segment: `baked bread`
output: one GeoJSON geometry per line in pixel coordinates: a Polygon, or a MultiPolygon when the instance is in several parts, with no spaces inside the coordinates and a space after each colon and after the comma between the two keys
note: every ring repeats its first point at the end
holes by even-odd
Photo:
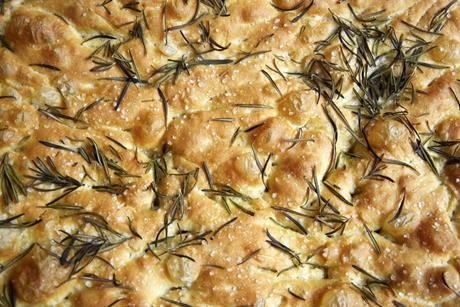
{"type": "Polygon", "coordinates": [[[460,4],[446,0],[352,0],[348,1],[326,0],[140,0],[15,0],[2,2],[0,64],[0,186],[1,192],[0,239],[1,306],[361,306],[458,306],[460,302],[460,247],[458,239],[460,171],[460,87],[458,73],[460,61],[460,4]]]}

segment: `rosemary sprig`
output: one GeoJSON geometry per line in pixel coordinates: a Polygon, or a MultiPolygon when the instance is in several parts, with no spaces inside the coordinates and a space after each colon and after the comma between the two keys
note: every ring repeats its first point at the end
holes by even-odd
{"type": "Polygon", "coordinates": [[[248,133],[249,133],[261,127],[265,124],[265,122],[261,122],[261,123],[256,124],[245,129],[243,132],[248,133]]]}
{"type": "Polygon", "coordinates": [[[321,195],[320,187],[318,181],[317,175],[316,172],[316,165],[314,165],[312,169],[312,174],[314,186],[312,186],[314,192],[315,191],[317,195],[318,208],[319,207],[321,207],[321,200],[323,199],[321,195]]]}
{"type": "Polygon", "coordinates": [[[255,103],[252,104],[248,103],[239,103],[234,105],[237,107],[242,108],[246,108],[263,109],[272,109],[273,107],[268,105],[255,103]]]}
{"type": "Polygon", "coordinates": [[[243,52],[241,57],[234,62],[235,65],[240,63],[245,60],[251,57],[257,56],[263,54],[271,52],[271,50],[261,50],[263,51],[251,52],[243,52]]]}
{"type": "MultiPolygon", "coordinates": [[[[54,149],[67,151],[75,153],[80,155],[86,162],[90,164],[94,161],[103,168],[105,175],[110,184],[111,179],[109,173],[109,169],[115,172],[113,173],[120,177],[132,177],[134,178],[139,176],[130,174],[123,168],[114,161],[108,158],[105,154],[100,148],[98,144],[92,138],[87,138],[87,141],[83,145],[78,147],[74,147],[62,144],[58,144],[46,141],[39,141],[41,144],[54,149]]],[[[124,149],[128,149],[122,144],[113,138],[106,136],[109,140],[113,142],[118,146],[124,149]]],[[[113,153],[115,151],[114,155],[121,160],[121,157],[114,148],[109,146],[113,153]]]]}
{"type": "Polygon", "coordinates": [[[213,186],[212,181],[212,175],[210,170],[209,169],[208,165],[204,160],[203,162],[203,166],[204,174],[206,175],[206,179],[208,182],[209,187],[211,190],[213,186]]]}
{"type": "MultiPolygon", "coordinates": [[[[302,209],[310,211],[314,211],[316,209],[312,209],[306,208],[308,202],[310,190],[314,192],[316,195],[318,212],[319,210],[321,214],[324,212],[324,208],[328,207],[336,213],[339,213],[336,208],[329,203],[329,201],[322,196],[319,189],[317,189],[317,185],[308,180],[307,181],[308,186],[307,193],[307,198],[304,204],[304,206],[301,206],[302,209]],[[321,202],[325,203],[322,207],[321,202]]],[[[314,202],[311,202],[310,206],[312,206],[314,202]]]]}
{"type": "Polygon", "coordinates": [[[163,239],[159,239],[159,233],[154,241],[148,245],[148,250],[150,251],[158,258],[166,254],[176,253],[179,250],[184,248],[188,246],[201,245],[205,242],[207,242],[207,236],[213,232],[209,230],[201,233],[195,234],[191,232],[182,230],[177,233],[176,235],[169,237],[166,234],[163,239]],[[155,253],[155,248],[157,248],[161,243],[165,243],[169,241],[168,239],[176,239],[175,242],[171,242],[164,250],[159,253],[155,253]]]}
{"type": "Polygon", "coordinates": [[[211,195],[218,196],[227,197],[238,198],[244,200],[248,200],[252,199],[250,197],[239,192],[231,187],[231,186],[219,183],[214,183],[214,188],[212,189],[203,189],[202,191],[211,195]]]}
{"type": "Polygon", "coordinates": [[[226,208],[229,213],[231,213],[228,203],[229,202],[239,210],[248,215],[252,216],[256,215],[254,214],[256,213],[244,207],[240,204],[235,201],[231,198],[230,199],[229,197],[227,202],[227,198],[224,197],[223,200],[224,203],[226,208]]]}
{"type": "Polygon", "coordinates": [[[130,51],[129,52],[130,59],[125,58],[122,54],[117,52],[113,55],[116,66],[120,69],[124,76],[120,77],[113,77],[103,78],[103,80],[109,80],[113,81],[126,82],[121,92],[116,101],[115,109],[118,110],[126,94],[131,83],[135,85],[140,84],[147,84],[148,82],[140,77],[136,64],[132,55],[130,51]]]}
{"type": "Polygon", "coordinates": [[[460,110],[460,101],[456,93],[452,88],[453,87],[449,87],[449,89],[455,100],[456,101],[459,108],[460,110]]]}
{"type": "Polygon", "coordinates": [[[161,150],[153,154],[153,157],[147,162],[143,163],[145,168],[145,172],[148,173],[146,172],[152,171],[153,178],[154,182],[154,185],[157,185],[167,174],[168,176],[168,168],[166,160],[166,156],[169,152],[169,148],[166,144],[165,146],[163,146],[161,150]]]}
{"type": "MultiPolygon", "coordinates": [[[[106,233],[107,228],[99,226],[105,224],[91,223],[96,229],[98,233],[97,235],[81,234],[78,232],[72,234],[63,230],[59,231],[64,234],[64,238],[56,243],[63,248],[61,255],[59,255],[59,261],[61,265],[71,267],[71,270],[69,274],[69,278],[80,272],[91,263],[92,263],[94,259],[102,259],[99,254],[106,252],[115,248],[132,238],[126,237],[121,237],[117,235],[118,240],[114,240],[108,236],[114,233],[110,230],[106,233]]],[[[89,222],[87,218],[85,222],[89,222]]]]}
{"type": "Polygon", "coordinates": [[[154,85],[158,87],[171,79],[173,84],[177,84],[176,83],[179,77],[184,71],[190,74],[190,69],[195,66],[206,65],[224,65],[232,63],[233,61],[229,59],[189,59],[184,55],[179,59],[175,60],[169,59],[167,63],[157,69],[152,73],[151,78],[155,78],[154,85]]]}
{"type": "Polygon", "coordinates": [[[391,177],[381,174],[380,172],[386,168],[386,165],[382,163],[382,160],[378,157],[374,157],[374,158],[369,164],[370,166],[370,170],[368,166],[369,171],[361,178],[364,179],[381,181],[386,180],[393,183],[395,182],[391,177]]]}
{"type": "Polygon", "coordinates": [[[196,262],[196,260],[189,256],[184,254],[174,253],[176,252],[172,252],[168,253],[172,256],[174,256],[180,258],[189,260],[193,262],[196,262]]]}
{"type": "Polygon", "coordinates": [[[245,256],[243,257],[241,261],[237,263],[237,265],[241,265],[245,263],[257,255],[261,250],[261,248],[259,248],[251,252],[245,256]]]}
{"type": "Polygon", "coordinates": [[[224,65],[228,64],[233,63],[233,60],[229,59],[202,59],[195,61],[192,65],[192,66],[211,65],[224,65]]]}
{"type": "Polygon", "coordinates": [[[77,188],[82,186],[83,184],[79,181],[70,176],[61,174],[56,167],[51,157],[47,157],[45,163],[39,157],[31,163],[35,166],[29,169],[35,174],[25,176],[33,180],[32,187],[37,190],[42,191],[54,191],[58,190],[63,189],[67,190],[77,188]],[[51,188],[45,188],[39,186],[48,186],[51,185],[51,188]]]}
{"type": "Polygon", "coordinates": [[[33,67],[37,67],[44,68],[55,71],[61,71],[61,69],[55,66],[49,64],[35,63],[33,64],[29,64],[29,66],[33,67]]]}
{"type": "Polygon", "coordinates": [[[377,298],[373,292],[373,291],[368,288],[369,287],[363,286],[361,287],[352,282],[351,284],[353,289],[357,290],[361,295],[364,301],[368,303],[370,301],[375,304],[379,307],[384,307],[378,302],[377,298]]]}
{"type": "Polygon", "coordinates": [[[220,265],[214,264],[203,264],[204,268],[205,267],[213,268],[221,270],[225,270],[226,268],[220,265]]]}
{"type": "Polygon", "coordinates": [[[105,6],[113,1],[114,0],[102,0],[104,1],[96,6],[101,7],[105,8],[104,9],[107,13],[107,14],[111,15],[111,11],[105,6]]]}
{"type": "Polygon", "coordinates": [[[272,217],[270,217],[270,221],[271,221],[278,226],[279,226],[287,230],[295,232],[304,235],[298,229],[290,226],[291,225],[286,225],[281,222],[280,222],[276,219],[272,217]]]}
{"type": "Polygon", "coordinates": [[[236,140],[240,132],[241,127],[237,127],[230,140],[230,146],[229,144],[230,148],[236,140]]]}
{"type": "Polygon", "coordinates": [[[84,209],[84,207],[79,206],[71,204],[59,203],[52,203],[54,204],[49,204],[45,206],[38,206],[36,207],[47,209],[66,210],[78,211],[84,209]]]}
{"type": "Polygon", "coordinates": [[[283,73],[279,68],[276,63],[276,58],[273,59],[273,64],[274,68],[273,68],[270,66],[266,65],[267,68],[273,72],[277,74],[285,81],[287,81],[287,79],[283,73]]]}
{"type": "Polygon", "coordinates": [[[419,27],[408,22],[404,20],[401,20],[401,24],[402,23],[410,28],[414,29],[422,33],[433,35],[440,36],[438,35],[443,35],[437,32],[427,30],[419,27]]]}
{"type": "Polygon", "coordinates": [[[375,250],[380,254],[381,254],[381,249],[377,241],[372,233],[372,232],[364,222],[363,225],[365,229],[367,236],[368,234],[369,239],[374,247],[375,250]]]}
{"type": "Polygon", "coordinates": [[[433,142],[437,144],[428,147],[429,150],[434,152],[441,156],[442,158],[446,159],[446,164],[456,164],[460,162],[459,147],[460,149],[460,140],[454,140],[452,141],[435,141],[433,142]]]}
{"type": "Polygon", "coordinates": [[[110,178],[109,169],[115,172],[113,173],[120,177],[138,177],[138,176],[130,174],[123,168],[114,161],[106,157],[106,156],[100,148],[98,144],[91,138],[87,138],[88,144],[87,142],[87,147],[89,147],[91,151],[91,159],[97,163],[97,164],[103,168],[106,177],[110,184],[112,179],[110,178]]]}
{"type": "Polygon", "coordinates": [[[406,197],[406,191],[404,188],[402,198],[398,206],[398,208],[395,214],[388,222],[388,223],[392,223],[394,222],[400,217],[403,210],[404,205],[406,197]]]}
{"type": "Polygon", "coordinates": [[[318,102],[321,95],[328,94],[328,96],[332,97],[336,95],[339,97],[343,97],[340,91],[340,83],[343,81],[337,80],[336,81],[330,71],[339,71],[344,70],[335,64],[322,59],[313,58],[307,65],[303,72],[291,72],[287,74],[292,75],[300,77],[308,87],[317,93],[318,97],[318,102]]]}
{"type": "Polygon", "coordinates": [[[231,123],[235,121],[235,118],[227,117],[217,117],[219,118],[214,118],[210,119],[210,121],[226,123],[231,123]]]}
{"type": "Polygon", "coordinates": [[[91,212],[82,212],[78,213],[75,213],[69,216],[74,216],[83,215],[82,221],[94,227],[98,232],[102,233],[102,229],[103,230],[112,234],[118,237],[123,237],[123,235],[117,231],[113,229],[103,217],[97,214],[93,215],[98,218],[96,219],[89,217],[92,215],[91,212]]]}
{"type": "Polygon", "coordinates": [[[267,229],[266,233],[268,238],[269,239],[265,241],[271,245],[269,246],[275,247],[273,248],[277,249],[283,253],[284,253],[291,257],[291,259],[295,259],[299,265],[301,262],[299,255],[296,253],[291,249],[282,243],[280,242],[270,234],[270,233],[267,229]]]}
{"type": "Polygon", "coordinates": [[[272,153],[269,154],[266,160],[262,166],[262,164],[253,145],[251,145],[251,147],[255,161],[256,164],[261,174],[261,179],[265,187],[265,191],[269,191],[269,188],[268,184],[265,180],[265,173],[269,162],[272,156],[272,153]]]}
{"type": "Polygon", "coordinates": [[[99,98],[95,100],[87,105],[82,107],[78,110],[74,116],[74,121],[80,121],[80,119],[83,114],[84,113],[90,110],[95,107],[101,103],[106,102],[107,100],[103,98],[99,98]]]}
{"type": "Polygon", "coordinates": [[[102,43],[97,47],[94,50],[89,56],[88,59],[90,59],[97,64],[98,61],[110,63],[114,63],[113,56],[115,55],[122,44],[122,42],[110,40],[111,39],[105,39],[103,43],[102,43]]]}
{"type": "MultiPolygon", "coordinates": [[[[185,173],[168,173],[165,165],[159,164],[163,161],[165,164],[164,158],[164,154],[167,150],[167,148],[163,148],[163,153],[149,164],[149,168],[153,169],[154,173],[154,182],[150,185],[154,193],[155,197],[152,202],[152,209],[157,210],[163,203],[167,205],[163,220],[164,220],[164,225],[158,232],[156,242],[164,231],[164,237],[167,241],[169,225],[170,227],[174,222],[182,220],[185,213],[185,198],[195,187],[198,181],[199,168],[185,173]],[[166,176],[174,176],[183,177],[179,191],[174,195],[169,196],[160,194],[156,189],[156,185],[166,176]],[[155,174],[157,171],[161,172],[158,176],[155,174]],[[163,198],[165,202],[160,202],[163,198]]],[[[156,254],[152,250],[152,253],[156,254]]]]}
{"type": "Polygon", "coordinates": [[[459,292],[448,284],[448,283],[445,276],[446,274],[445,270],[442,274],[442,281],[445,287],[453,293],[458,297],[460,297],[460,292],[459,292]]]}
{"type": "Polygon", "coordinates": [[[116,111],[117,109],[118,111],[123,100],[126,95],[128,90],[131,83],[130,81],[127,81],[124,86],[119,96],[116,101],[115,107],[116,111]]]}
{"type": "Polygon", "coordinates": [[[295,298],[299,300],[305,301],[305,298],[300,295],[295,293],[289,288],[288,289],[288,293],[294,297],[295,298]]]}
{"type": "MultiPolygon", "coordinates": [[[[331,237],[335,234],[338,233],[339,235],[343,235],[344,232],[349,219],[341,220],[336,218],[334,222],[338,223],[338,226],[325,234],[326,236],[331,237]]],[[[316,219],[319,220],[323,220],[321,219],[316,219]]]]}
{"type": "Polygon", "coordinates": [[[0,306],[3,307],[15,307],[16,305],[16,295],[14,287],[10,280],[4,285],[2,294],[0,297],[0,306]]]}
{"type": "Polygon", "coordinates": [[[131,39],[139,39],[141,42],[144,49],[144,52],[146,55],[147,51],[146,45],[145,43],[144,32],[142,24],[140,20],[136,20],[133,26],[132,30],[129,31],[130,40],[131,39]]]}
{"type": "Polygon", "coordinates": [[[291,20],[292,23],[296,23],[298,21],[310,10],[314,3],[314,0],[310,0],[312,1],[303,9],[302,10],[298,15],[291,20]]]}
{"type": "Polygon", "coordinates": [[[335,40],[339,41],[340,53],[344,67],[339,67],[335,64],[326,62],[322,58],[312,60],[304,72],[293,74],[300,76],[308,86],[326,99],[346,126],[347,130],[360,142],[359,138],[354,133],[340,109],[334,101],[334,95],[340,96],[340,91],[336,90],[342,86],[340,82],[346,74],[352,80],[353,86],[352,92],[360,104],[355,108],[359,122],[362,118],[371,119],[379,115],[384,108],[401,100],[405,100],[414,75],[421,66],[436,69],[447,68],[440,65],[420,61],[421,56],[432,49],[431,43],[420,38],[413,41],[396,36],[395,30],[390,26],[379,26],[386,23],[388,19],[381,15],[383,11],[376,12],[363,16],[357,15],[349,4],[350,11],[359,24],[338,16],[331,12],[334,21],[337,27],[326,39],[318,43],[317,52],[331,44],[335,40]],[[336,72],[340,77],[334,78],[332,72],[336,72]],[[388,48],[378,48],[383,44],[388,48]]]}
{"type": "Polygon", "coordinates": [[[439,176],[439,173],[433,159],[427,150],[419,137],[417,137],[415,141],[411,141],[412,147],[415,152],[421,159],[425,161],[436,176],[439,176]]]}
{"type": "Polygon", "coordinates": [[[82,41],[81,45],[82,45],[90,41],[98,39],[112,40],[116,40],[118,38],[112,35],[106,34],[101,33],[103,34],[99,34],[92,36],[88,37],[88,38],[82,41]]]}
{"type": "Polygon", "coordinates": [[[449,15],[450,12],[453,6],[456,4],[457,0],[453,0],[445,6],[435,13],[435,14],[432,18],[428,27],[429,31],[438,32],[442,31],[442,30],[447,22],[449,15]]]}
{"type": "Polygon", "coordinates": [[[406,307],[406,305],[396,300],[393,300],[392,303],[393,303],[395,307],[406,307]]]}
{"type": "MultiPolygon", "coordinates": [[[[76,179],[67,175],[62,174],[57,168],[51,158],[48,156],[45,162],[38,158],[33,161],[34,167],[29,169],[35,174],[25,176],[32,179],[32,188],[39,191],[49,192],[51,191],[64,190],[62,194],[45,205],[46,206],[54,203],[68,195],[85,184],[76,179]],[[45,186],[52,186],[50,187],[43,187],[45,186]]],[[[121,194],[128,188],[129,184],[114,184],[110,182],[109,168],[114,170],[115,174],[121,177],[137,177],[127,173],[124,169],[119,166],[113,161],[106,158],[99,148],[97,144],[94,140],[90,139],[88,145],[92,150],[91,155],[82,147],[76,149],[62,145],[41,141],[44,145],[58,149],[79,153],[88,162],[93,160],[103,167],[105,174],[110,183],[103,185],[95,185],[90,187],[94,190],[118,195],[121,194]]]]}
{"type": "Polygon", "coordinates": [[[226,5],[226,0],[199,0],[199,2],[210,8],[213,12],[215,16],[219,16],[226,17],[230,16],[226,5]]]}
{"type": "Polygon", "coordinates": [[[125,150],[129,149],[119,141],[112,137],[106,135],[105,137],[109,140],[113,142],[115,144],[121,148],[125,150]]]}
{"type": "Polygon", "coordinates": [[[272,6],[276,9],[282,12],[290,12],[298,10],[302,8],[303,6],[303,8],[299,14],[291,20],[292,24],[300,20],[310,9],[313,5],[314,4],[314,0],[313,0],[306,6],[304,6],[304,5],[306,1],[305,0],[301,0],[296,4],[291,7],[287,8],[283,8],[278,6],[272,2],[271,3],[272,6]]]}
{"type": "Polygon", "coordinates": [[[150,30],[150,26],[148,22],[147,17],[145,13],[145,11],[143,8],[142,13],[142,17],[145,25],[148,30],[150,30]]]}
{"type": "Polygon", "coordinates": [[[23,195],[27,195],[27,191],[14,167],[9,161],[8,153],[5,153],[2,158],[0,165],[0,186],[2,193],[3,202],[6,206],[13,202],[18,202],[19,198],[19,194],[23,195]]]}
{"type": "Polygon", "coordinates": [[[394,293],[394,292],[388,281],[377,277],[360,267],[356,265],[352,265],[353,268],[362,274],[367,277],[365,284],[361,287],[357,286],[356,284],[352,283],[353,287],[361,293],[364,300],[370,300],[377,305],[382,306],[378,303],[377,298],[371,288],[371,286],[376,285],[381,286],[387,288],[394,293]]]}
{"type": "Polygon", "coordinates": [[[331,158],[328,169],[326,173],[328,174],[332,172],[333,169],[336,164],[337,158],[337,148],[338,134],[338,130],[337,125],[330,114],[326,106],[323,106],[323,110],[326,115],[327,118],[333,129],[333,136],[332,143],[333,145],[331,154],[331,158]]]}
{"type": "Polygon", "coordinates": [[[128,216],[127,220],[128,218],[128,226],[130,231],[134,236],[139,238],[139,239],[143,240],[143,238],[138,232],[135,228],[133,224],[132,225],[132,221],[128,216]]]}
{"type": "Polygon", "coordinates": [[[60,123],[68,126],[73,128],[86,129],[89,125],[81,119],[83,113],[88,111],[96,106],[101,103],[108,101],[102,98],[99,98],[87,105],[82,107],[76,112],[74,116],[69,115],[62,112],[67,108],[63,108],[52,106],[46,106],[46,108],[38,108],[38,112],[60,123]],[[70,121],[74,123],[84,124],[82,125],[71,125],[66,121],[70,121]]]}
{"type": "Polygon", "coordinates": [[[94,274],[88,273],[86,273],[79,277],[80,280],[89,281],[98,283],[102,284],[103,289],[104,288],[117,288],[127,290],[135,290],[131,287],[126,285],[123,285],[116,277],[114,273],[111,278],[106,278],[100,277],[94,274]]]}
{"type": "Polygon", "coordinates": [[[340,193],[333,185],[326,181],[323,181],[323,183],[331,193],[339,199],[344,203],[347,205],[352,206],[354,206],[352,202],[347,199],[341,194],[340,193]]]}
{"type": "Polygon", "coordinates": [[[267,41],[274,36],[274,33],[273,33],[266,35],[262,37],[262,38],[258,40],[256,44],[255,43],[254,48],[258,48],[260,44],[261,44],[267,41]]]}
{"type": "Polygon", "coordinates": [[[168,123],[168,101],[159,86],[157,89],[162,103],[164,115],[165,127],[166,130],[168,123]]]}
{"type": "Polygon", "coordinates": [[[202,1],[196,1],[196,5],[195,8],[194,13],[191,18],[191,19],[184,23],[179,25],[168,27],[166,27],[166,12],[164,12],[165,20],[164,19],[165,26],[165,30],[166,34],[169,32],[179,30],[187,27],[192,25],[196,23],[205,16],[208,15],[205,13],[199,14],[200,8],[200,2],[202,1]]]}
{"type": "Polygon", "coordinates": [[[0,274],[6,271],[12,267],[23,258],[34,248],[35,244],[36,243],[33,243],[27,248],[21,252],[17,255],[10,259],[5,263],[4,264],[0,264],[0,274]]]}
{"type": "Polygon", "coordinates": [[[385,164],[389,164],[396,165],[409,168],[410,169],[416,173],[419,174],[419,173],[416,168],[411,165],[408,163],[398,160],[395,159],[381,158],[381,162],[385,164]]]}
{"type": "Polygon", "coordinates": [[[290,214],[307,218],[313,218],[313,216],[310,216],[305,214],[301,212],[298,212],[294,210],[287,208],[279,206],[272,206],[272,209],[282,212],[285,212],[290,214]]]}
{"type": "Polygon", "coordinates": [[[53,143],[52,142],[40,140],[39,143],[50,148],[56,149],[58,150],[62,150],[79,154],[86,162],[90,163],[91,159],[89,154],[85,148],[83,147],[74,148],[66,145],[53,143]]]}
{"type": "Polygon", "coordinates": [[[223,45],[219,43],[212,37],[211,32],[210,24],[209,22],[205,23],[201,22],[199,25],[200,29],[200,36],[202,43],[208,44],[210,49],[211,50],[207,51],[201,52],[201,54],[206,53],[213,51],[218,51],[218,52],[226,50],[230,47],[231,43],[226,44],[228,45],[223,45]]]}
{"type": "Polygon", "coordinates": [[[212,238],[216,237],[219,232],[224,228],[235,222],[237,219],[237,217],[235,217],[231,219],[220,226],[213,232],[212,237],[212,238]]]}
{"type": "Polygon", "coordinates": [[[308,235],[308,231],[306,229],[302,224],[302,223],[298,221],[290,215],[285,211],[281,211],[282,215],[284,216],[290,221],[299,229],[302,234],[307,235],[308,235]]]}
{"type": "Polygon", "coordinates": [[[385,280],[381,278],[379,278],[374,275],[370,273],[364,269],[356,265],[352,265],[353,268],[364,275],[369,278],[366,282],[367,287],[368,286],[374,284],[382,285],[387,287],[391,289],[389,285],[388,281],[385,280]]]}
{"type": "Polygon", "coordinates": [[[128,189],[129,185],[125,184],[114,184],[108,183],[110,184],[102,185],[96,185],[90,187],[95,191],[102,192],[117,195],[121,195],[128,189]]]}
{"type": "Polygon", "coordinates": [[[278,94],[282,97],[283,95],[281,91],[274,80],[273,79],[267,71],[263,70],[260,71],[264,74],[264,75],[269,81],[270,83],[274,88],[278,94]]]}
{"type": "Polygon", "coordinates": [[[0,221],[0,229],[5,228],[11,229],[12,228],[19,229],[28,228],[33,226],[41,222],[41,218],[34,221],[15,223],[13,222],[15,221],[24,215],[25,214],[19,214],[12,217],[1,220],[0,221]]]}
{"type": "Polygon", "coordinates": [[[324,225],[332,229],[334,229],[334,224],[342,224],[347,223],[349,219],[346,217],[337,212],[338,210],[326,201],[324,206],[319,208],[319,214],[314,217],[314,219],[323,225],[324,225]],[[332,212],[326,212],[325,209],[327,208],[331,209],[332,212]]]}
{"type": "Polygon", "coordinates": [[[137,1],[132,1],[127,3],[122,6],[122,9],[126,9],[129,10],[139,13],[142,11],[137,7],[139,6],[139,2],[137,1]]]}

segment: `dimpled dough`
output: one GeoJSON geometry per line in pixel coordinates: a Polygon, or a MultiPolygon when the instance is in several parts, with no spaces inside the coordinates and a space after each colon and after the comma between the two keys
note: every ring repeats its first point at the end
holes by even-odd
{"type": "Polygon", "coordinates": [[[446,0],[353,0],[347,1],[325,0],[164,0],[15,0],[2,2],[0,64],[0,281],[2,306],[351,306],[459,306],[460,300],[458,213],[460,181],[460,76],[460,5],[446,0]]]}

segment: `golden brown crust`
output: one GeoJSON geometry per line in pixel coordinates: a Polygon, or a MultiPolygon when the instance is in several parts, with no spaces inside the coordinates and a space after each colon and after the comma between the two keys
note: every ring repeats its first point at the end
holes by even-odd
{"type": "Polygon", "coordinates": [[[454,0],[381,1],[205,0],[132,1],[126,0],[99,1],[13,0],[5,2],[1,13],[0,84],[0,285],[4,287],[0,303],[14,300],[18,306],[174,306],[362,306],[366,303],[384,306],[457,306],[460,302],[459,222],[460,176],[460,36],[460,7],[454,0]]]}

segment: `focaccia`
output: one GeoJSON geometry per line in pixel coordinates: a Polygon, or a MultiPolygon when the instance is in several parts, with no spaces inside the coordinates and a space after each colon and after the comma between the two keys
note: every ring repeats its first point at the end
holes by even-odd
{"type": "Polygon", "coordinates": [[[460,3],[447,0],[96,0],[0,0],[0,290],[0,306],[458,306],[460,302],[459,222],[460,158],[460,3]]]}

